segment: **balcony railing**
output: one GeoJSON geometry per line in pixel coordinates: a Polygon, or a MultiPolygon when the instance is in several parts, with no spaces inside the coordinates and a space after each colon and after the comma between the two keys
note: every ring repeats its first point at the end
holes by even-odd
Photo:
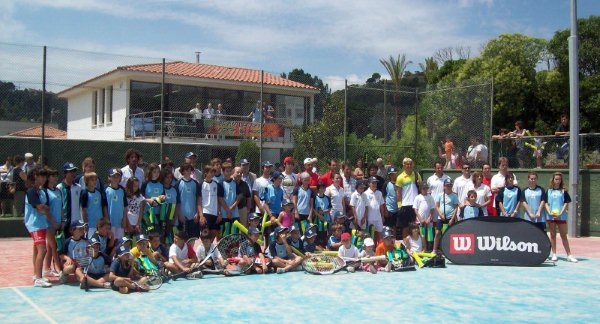
{"type": "Polygon", "coordinates": [[[291,125],[286,118],[269,118],[263,123],[252,122],[247,116],[231,115],[215,115],[210,119],[203,119],[196,121],[190,113],[182,112],[165,112],[161,125],[161,111],[154,111],[130,115],[126,123],[126,137],[133,139],[161,136],[162,131],[167,138],[182,138],[216,140],[226,140],[262,139],[267,142],[274,142],[287,143],[292,142],[291,125]]]}

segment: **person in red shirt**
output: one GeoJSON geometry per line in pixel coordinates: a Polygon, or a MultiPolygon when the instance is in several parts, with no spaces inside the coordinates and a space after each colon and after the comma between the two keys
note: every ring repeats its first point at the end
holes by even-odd
{"type": "Polygon", "coordinates": [[[333,182],[333,176],[340,171],[337,170],[337,162],[334,158],[329,161],[329,170],[325,173],[319,178],[319,181],[325,184],[326,187],[332,186],[333,182]]]}
{"type": "MultiPolygon", "coordinates": [[[[306,158],[304,161],[304,171],[305,171],[310,175],[310,179],[309,186],[313,192],[314,193],[316,194],[317,190],[317,185],[319,182],[319,177],[317,173],[313,172],[313,159],[311,158],[306,158]]],[[[298,179],[298,186],[301,186],[301,180],[299,176],[298,179]]]]}
{"type": "MultiPolygon", "coordinates": [[[[489,163],[485,162],[482,166],[482,183],[486,185],[491,188],[491,181],[492,175],[491,170],[491,166],[489,163]]],[[[488,216],[497,216],[497,212],[495,208],[491,202],[487,206],[488,216]]],[[[490,201],[494,201],[496,195],[493,191],[491,198],[490,196],[490,201]]]]}

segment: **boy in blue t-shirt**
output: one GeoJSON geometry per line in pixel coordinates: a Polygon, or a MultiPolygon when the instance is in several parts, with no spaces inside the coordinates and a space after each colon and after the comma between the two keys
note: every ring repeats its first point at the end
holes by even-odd
{"type": "Polygon", "coordinates": [[[199,237],[200,233],[199,216],[201,213],[202,204],[201,195],[201,188],[198,182],[191,177],[194,168],[190,163],[185,163],[179,168],[182,177],[177,184],[178,198],[177,204],[179,207],[179,221],[185,229],[189,237],[199,237]]]}
{"type": "Polygon", "coordinates": [[[341,236],[343,232],[343,225],[339,224],[334,224],[332,227],[332,234],[329,238],[327,244],[327,246],[328,250],[337,251],[343,244],[341,240],[341,236]]]}
{"type": "Polygon", "coordinates": [[[108,172],[108,185],[105,190],[105,194],[107,203],[107,211],[111,226],[111,230],[115,239],[121,239],[124,235],[124,229],[126,224],[127,206],[127,202],[125,190],[120,184],[122,175],[122,171],[118,168],[111,168],[108,172]]]}
{"type": "Polygon", "coordinates": [[[444,192],[437,197],[435,203],[438,216],[435,226],[435,232],[433,248],[434,251],[438,250],[440,237],[445,226],[452,225],[455,221],[459,203],[457,194],[452,191],[453,181],[449,178],[444,181],[444,192]]]}
{"type": "Polygon", "coordinates": [[[286,227],[277,227],[275,230],[275,240],[269,244],[269,251],[272,258],[272,263],[277,269],[277,274],[282,273],[293,270],[301,264],[303,260],[302,256],[295,255],[287,241],[287,236],[289,229],[286,227]]]}
{"type": "Polygon", "coordinates": [[[474,190],[469,190],[467,194],[467,199],[465,204],[460,208],[461,212],[460,220],[479,217],[483,217],[483,211],[481,207],[476,203],[477,196],[477,192],[474,190]]]}
{"type": "Polygon", "coordinates": [[[506,184],[504,188],[496,197],[496,201],[500,211],[500,216],[509,217],[517,217],[518,215],[520,204],[521,191],[519,187],[514,185],[514,173],[509,173],[506,177],[506,184]]]}
{"type": "Polygon", "coordinates": [[[96,189],[96,184],[98,179],[96,172],[88,172],[90,173],[85,173],[84,178],[86,185],[86,190],[81,192],[80,201],[82,220],[88,224],[88,230],[87,237],[90,238],[96,231],[97,222],[102,218],[108,219],[107,202],[104,192],[96,189]]]}
{"type": "Polygon", "coordinates": [[[546,220],[544,208],[547,199],[545,190],[537,184],[537,172],[531,171],[528,175],[528,187],[522,190],[521,201],[524,211],[524,219],[532,222],[544,232],[546,229],[546,220]]]}

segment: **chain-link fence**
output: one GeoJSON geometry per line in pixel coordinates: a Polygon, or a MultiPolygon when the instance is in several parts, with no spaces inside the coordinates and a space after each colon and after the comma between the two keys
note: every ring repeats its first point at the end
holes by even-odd
{"type": "Polygon", "coordinates": [[[464,82],[460,84],[428,87],[425,91],[406,87],[392,87],[384,82],[376,86],[348,86],[347,91],[347,127],[349,135],[347,141],[347,159],[352,162],[361,159],[368,164],[381,157],[386,165],[400,165],[403,157],[411,157],[420,168],[429,167],[436,161],[444,161],[447,168],[458,168],[461,164],[470,163],[480,164],[490,158],[488,151],[491,129],[491,85],[487,83],[464,82]]]}

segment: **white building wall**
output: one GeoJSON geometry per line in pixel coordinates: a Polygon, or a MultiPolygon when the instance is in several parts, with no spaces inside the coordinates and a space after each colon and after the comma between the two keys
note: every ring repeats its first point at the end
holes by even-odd
{"type": "Polygon", "coordinates": [[[128,100],[127,81],[113,83],[112,100],[107,98],[110,93],[108,84],[104,89],[105,99],[99,98],[102,93],[99,89],[91,89],[80,95],[70,97],[68,101],[68,124],[67,135],[68,139],[79,139],[92,140],[96,139],[109,140],[123,140],[125,136],[126,119],[127,115],[126,109],[128,100]],[[103,124],[100,118],[96,118],[97,122],[95,126],[92,118],[94,92],[97,91],[98,95],[96,99],[97,110],[97,114],[104,111],[105,116],[103,124]],[[112,123],[108,117],[108,105],[112,101],[112,123]],[[100,107],[104,102],[104,110],[100,107]]]}

